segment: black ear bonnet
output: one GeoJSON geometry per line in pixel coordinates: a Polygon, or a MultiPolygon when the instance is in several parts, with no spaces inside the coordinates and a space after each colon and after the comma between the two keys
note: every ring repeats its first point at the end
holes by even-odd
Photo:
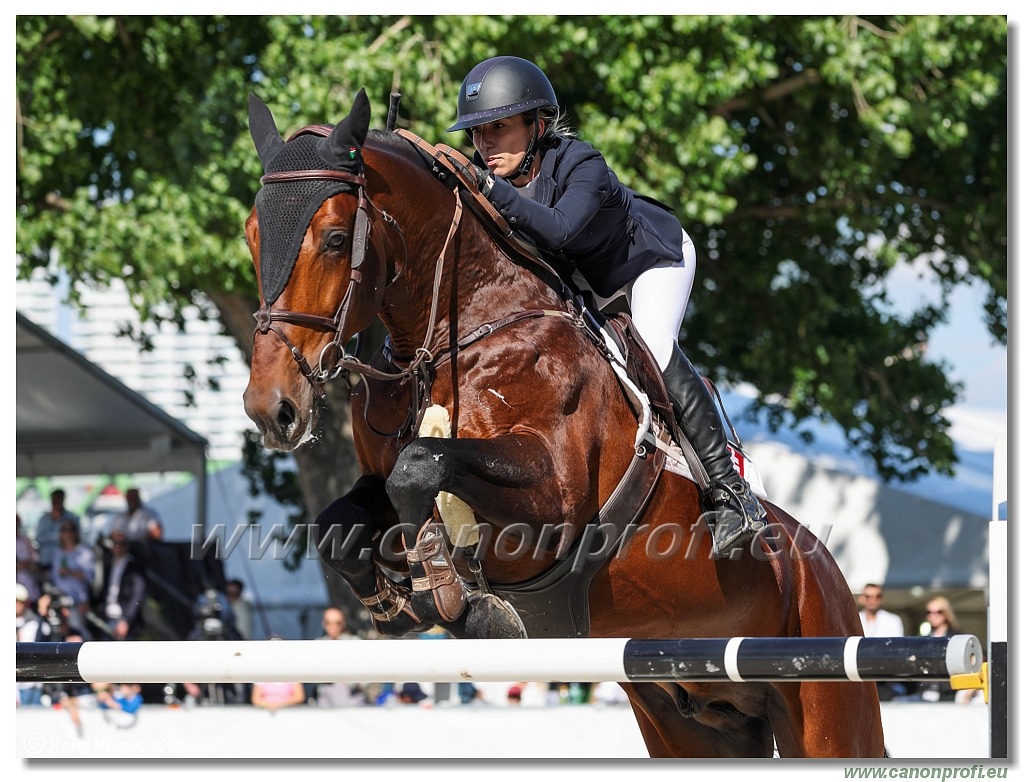
{"type": "Polygon", "coordinates": [[[339,193],[356,189],[354,184],[329,178],[316,178],[315,171],[340,171],[355,175],[363,174],[361,150],[369,128],[369,103],[364,91],[360,91],[349,115],[326,136],[301,131],[286,142],[281,139],[269,110],[255,95],[250,95],[250,131],[266,175],[289,172],[309,172],[311,176],[279,181],[266,182],[257,193],[255,201],[260,237],[259,264],[263,299],[268,306],[281,295],[295,266],[303,238],[314,216],[325,200],[339,193]]]}

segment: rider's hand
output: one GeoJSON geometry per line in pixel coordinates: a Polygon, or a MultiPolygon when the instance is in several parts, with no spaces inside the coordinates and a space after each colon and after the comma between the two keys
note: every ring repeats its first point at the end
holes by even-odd
{"type": "Polygon", "coordinates": [[[473,167],[477,185],[480,191],[484,196],[488,195],[494,183],[494,177],[489,169],[478,166],[474,164],[473,167]]]}
{"type": "Polygon", "coordinates": [[[479,166],[474,163],[464,164],[453,156],[448,156],[448,158],[466,180],[473,182],[483,195],[487,196],[494,183],[494,178],[492,173],[486,168],[479,166]]]}

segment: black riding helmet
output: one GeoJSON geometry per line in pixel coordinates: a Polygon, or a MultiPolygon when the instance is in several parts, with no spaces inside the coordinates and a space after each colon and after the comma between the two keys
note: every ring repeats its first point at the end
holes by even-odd
{"type": "Polygon", "coordinates": [[[474,67],[463,81],[458,98],[458,120],[447,131],[464,130],[511,116],[548,107],[558,107],[557,98],[549,80],[540,68],[533,63],[521,58],[509,56],[499,56],[484,61],[474,67]]]}
{"type": "Polygon", "coordinates": [[[538,140],[537,121],[539,110],[546,108],[558,109],[558,101],[550,81],[539,67],[525,59],[509,56],[498,56],[481,62],[473,68],[462,83],[458,99],[458,120],[447,131],[469,130],[474,127],[523,113],[533,113],[534,138],[519,170],[520,175],[528,170],[536,153],[538,140]]]}

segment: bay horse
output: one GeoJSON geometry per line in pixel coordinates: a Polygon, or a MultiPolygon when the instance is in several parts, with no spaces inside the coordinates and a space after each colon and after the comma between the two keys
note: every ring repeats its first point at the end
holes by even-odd
{"type": "MultiPolygon", "coordinates": [[[[250,95],[250,130],[265,173],[245,230],[261,293],[245,407],[270,449],[292,450],[312,436],[324,383],[342,374],[352,382],[353,437],[363,477],[316,519],[321,542],[337,536],[321,553],[370,610],[378,631],[397,636],[439,625],[457,637],[515,637],[568,634],[631,638],[861,635],[854,599],[835,562],[822,545],[804,556],[811,533],[769,501],[770,527],[740,559],[712,559],[696,482],[674,472],[648,469],[663,452],[637,444],[637,414],[601,346],[551,269],[527,262],[483,220],[462,210],[466,192],[414,143],[392,131],[370,131],[370,103],[362,90],[341,123],[308,127],[284,140],[266,104],[250,95]],[[579,558],[575,591],[545,593],[546,574],[557,569],[597,520],[613,523],[622,514],[632,523],[629,534],[615,538],[615,556],[579,558]],[[344,347],[378,316],[389,338],[368,364],[356,361],[344,347]],[[550,618],[562,609],[536,612],[537,595],[574,605],[571,621],[550,618]],[[441,517],[444,502],[471,518],[476,527],[445,526],[441,517]],[[516,602],[520,585],[532,587],[533,601],[516,602]],[[671,545],[681,531],[690,535],[686,545],[671,545]]],[[[881,757],[885,754],[876,686],[869,682],[623,683],[649,753],[657,757],[797,757],[881,757]]]]}

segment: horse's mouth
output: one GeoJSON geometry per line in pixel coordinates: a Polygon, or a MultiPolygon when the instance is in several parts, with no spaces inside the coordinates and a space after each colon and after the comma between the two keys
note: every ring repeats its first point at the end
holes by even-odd
{"type": "Polygon", "coordinates": [[[311,439],[316,417],[315,410],[309,409],[303,411],[291,399],[279,397],[270,405],[258,404],[251,406],[247,398],[246,412],[256,425],[263,439],[264,446],[269,449],[281,451],[292,451],[311,439]]]}

